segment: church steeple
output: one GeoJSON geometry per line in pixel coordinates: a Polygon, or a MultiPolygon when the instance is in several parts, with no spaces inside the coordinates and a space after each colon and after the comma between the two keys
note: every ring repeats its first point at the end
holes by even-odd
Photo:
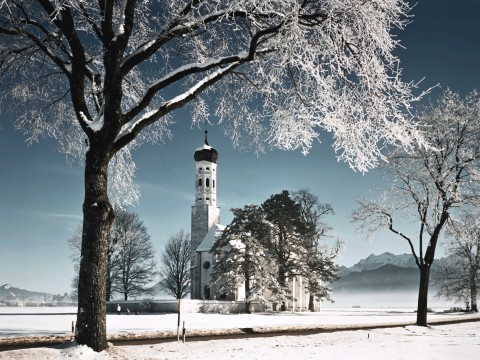
{"type": "MultiPolygon", "coordinates": [[[[195,192],[195,200],[192,206],[191,221],[191,237],[192,259],[192,264],[198,262],[195,259],[195,252],[211,228],[220,222],[220,210],[217,204],[216,194],[217,186],[217,166],[218,152],[208,144],[208,132],[205,130],[205,141],[203,146],[197,149],[194,154],[195,166],[195,180],[194,184],[195,192]]],[[[201,298],[202,294],[202,288],[198,285],[197,276],[192,276],[192,298],[201,298]]]]}

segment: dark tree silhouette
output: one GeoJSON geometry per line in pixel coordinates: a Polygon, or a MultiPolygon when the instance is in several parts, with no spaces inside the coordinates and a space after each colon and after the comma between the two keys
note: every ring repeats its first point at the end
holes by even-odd
{"type": "Polygon", "coordinates": [[[136,213],[131,213],[124,211],[117,211],[112,228],[111,237],[114,250],[111,255],[112,271],[112,278],[110,279],[112,286],[112,292],[121,293],[125,301],[129,298],[135,298],[144,295],[153,295],[152,282],[158,274],[154,248],[146,228],[136,213]]]}
{"type": "MultiPolygon", "coordinates": [[[[115,293],[121,294],[125,301],[129,298],[152,294],[153,290],[150,285],[157,274],[154,248],[146,228],[143,223],[139,218],[137,214],[121,210],[117,210],[115,220],[113,224],[108,243],[106,291],[106,301],[112,300],[115,293]]],[[[69,241],[72,252],[71,256],[76,270],[78,269],[81,249],[81,228],[79,227],[76,231],[74,236],[69,241]]],[[[74,287],[78,287],[78,276],[74,276],[73,283],[74,287]]]]}
{"type": "Polygon", "coordinates": [[[181,230],[169,238],[161,255],[160,271],[161,279],[160,286],[176,299],[183,299],[189,294],[190,286],[190,255],[191,251],[190,234],[181,230]]]}

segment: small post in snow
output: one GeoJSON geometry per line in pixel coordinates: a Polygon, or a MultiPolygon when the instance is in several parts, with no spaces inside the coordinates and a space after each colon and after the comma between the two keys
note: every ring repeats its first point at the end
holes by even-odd
{"type": "Polygon", "coordinates": [[[73,320],[71,324],[71,330],[73,334],[75,331],[74,322],[73,320]]]}
{"type": "Polygon", "coordinates": [[[179,340],[179,331],[180,327],[181,309],[181,300],[179,297],[178,301],[177,318],[177,343],[179,340]]]}
{"type": "Polygon", "coordinates": [[[186,332],[185,325],[185,321],[183,321],[183,328],[182,332],[183,336],[183,343],[185,343],[185,338],[186,332]]]}

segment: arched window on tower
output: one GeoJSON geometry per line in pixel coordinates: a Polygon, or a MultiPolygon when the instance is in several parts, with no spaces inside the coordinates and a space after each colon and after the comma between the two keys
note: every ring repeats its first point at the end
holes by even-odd
{"type": "Polygon", "coordinates": [[[209,187],[210,185],[210,181],[209,180],[211,179],[207,178],[206,181],[206,187],[209,187]]]}
{"type": "Polygon", "coordinates": [[[212,187],[215,188],[215,179],[213,179],[212,182],[212,187]]]}
{"type": "Polygon", "coordinates": [[[201,187],[202,185],[202,179],[200,179],[202,178],[198,179],[198,186],[201,187]]]}

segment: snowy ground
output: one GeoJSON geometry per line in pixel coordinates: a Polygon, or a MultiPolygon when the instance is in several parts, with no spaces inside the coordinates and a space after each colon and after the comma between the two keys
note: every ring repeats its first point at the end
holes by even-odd
{"type": "MultiPolygon", "coordinates": [[[[174,342],[155,345],[129,346],[113,346],[98,354],[83,346],[77,346],[73,343],[59,347],[0,352],[0,359],[47,359],[51,360],[70,359],[90,360],[105,359],[256,359],[290,359],[294,357],[306,359],[410,359],[459,359],[470,358],[480,351],[480,322],[474,322],[451,325],[436,325],[426,328],[409,325],[402,327],[371,330],[358,330],[310,335],[282,336],[225,340],[216,340],[188,342],[188,334],[199,332],[217,332],[223,329],[254,328],[322,327],[331,328],[342,326],[352,327],[361,325],[382,324],[412,323],[416,320],[413,311],[404,309],[326,309],[319,313],[234,314],[230,315],[210,314],[186,314],[182,317],[187,329],[187,340],[186,344],[174,342]]],[[[34,313],[49,311],[58,312],[59,308],[47,309],[0,308],[0,335],[3,341],[12,341],[20,335],[33,335],[68,334],[75,315],[39,315],[34,313]],[[23,315],[12,315],[20,310],[31,313],[23,315]]],[[[107,326],[109,334],[117,336],[157,332],[176,333],[176,314],[156,314],[152,315],[108,315],[107,326]]],[[[436,313],[429,315],[429,322],[450,319],[464,319],[473,315],[436,313]]],[[[63,309],[64,312],[75,312],[70,309],[63,309]]]]}

